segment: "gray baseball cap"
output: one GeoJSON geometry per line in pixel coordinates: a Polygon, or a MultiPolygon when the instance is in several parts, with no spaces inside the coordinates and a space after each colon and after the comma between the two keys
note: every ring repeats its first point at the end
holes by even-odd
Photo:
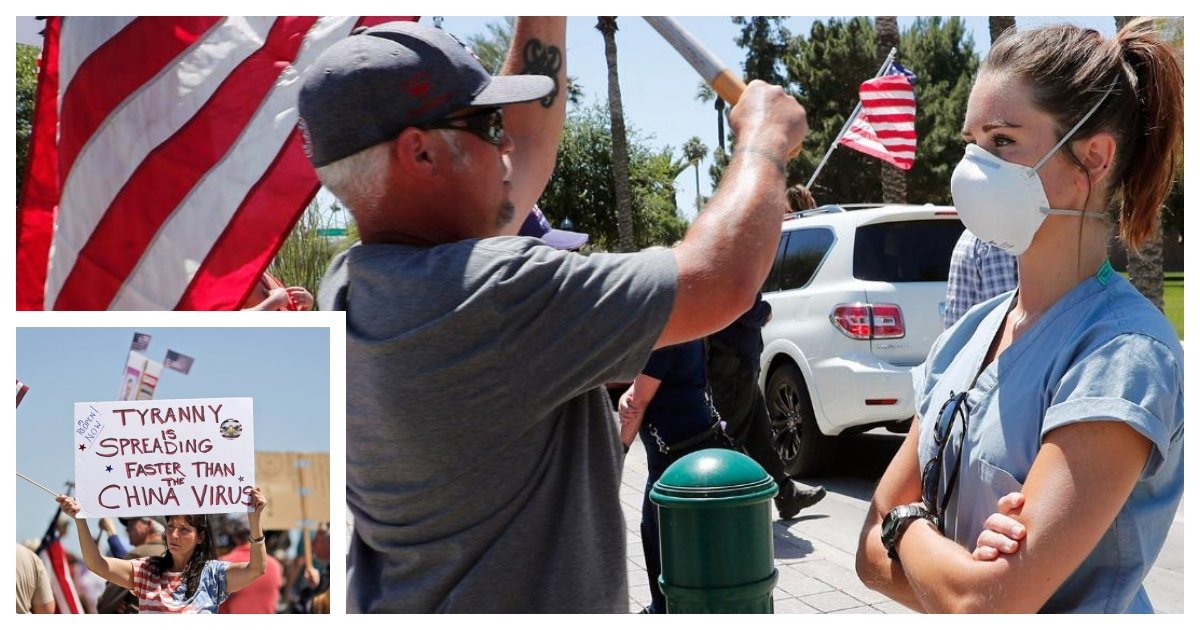
{"type": "Polygon", "coordinates": [[[469,106],[498,106],[540,99],[555,90],[554,80],[544,75],[518,75],[490,76],[475,55],[454,37],[439,29],[411,22],[391,22],[360,30],[327,48],[306,72],[297,103],[305,150],[313,165],[319,168],[398,135],[404,128],[431,122],[469,106]]]}

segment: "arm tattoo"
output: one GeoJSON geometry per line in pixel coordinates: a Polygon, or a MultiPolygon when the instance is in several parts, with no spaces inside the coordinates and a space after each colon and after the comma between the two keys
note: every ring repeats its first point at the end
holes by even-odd
{"type": "Polygon", "coordinates": [[[559,81],[558,74],[562,67],[562,58],[560,49],[556,46],[545,46],[539,39],[530,39],[525,45],[523,53],[524,66],[520,74],[539,74],[549,76],[554,82],[554,89],[539,101],[544,108],[550,108],[553,104],[559,91],[559,81]]]}
{"type": "Polygon", "coordinates": [[[751,154],[760,156],[771,162],[786,179],[787,174],[786,163],[778,156],[753,146],[738,146],[735,150],[735,154],[751,154]]]}

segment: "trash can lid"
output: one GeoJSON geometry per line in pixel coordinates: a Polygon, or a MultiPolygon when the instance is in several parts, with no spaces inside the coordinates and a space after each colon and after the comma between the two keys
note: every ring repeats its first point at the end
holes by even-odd
{"type": "Polygon", "coordinates": [[[729,501],[764,500],[774,495],[777,489],[773,480],[757,462],[739,452],[726,449],[706,449],[685,456],[668,467],[651,492],[651,499],[658,503],[669,503],[673,504],[712,500],[729,501]]]}

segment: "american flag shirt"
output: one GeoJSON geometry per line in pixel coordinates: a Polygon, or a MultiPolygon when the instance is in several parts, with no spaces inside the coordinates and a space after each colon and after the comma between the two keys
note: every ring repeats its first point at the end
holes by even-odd
{"type": "Polygon", "coordinates": [[[202,571],[196,591],[191,598],[186,598],[186,584],[182,581],[183,572],[168,572],[158,573],[153,570],[150,556],[131,560],[133,571],[131,592],[139,599],[139,613],[172,613],[217,614],[219,605],[228,598],[227,585],[227,569],[231,563],[218,560],[209,560],[202,571]]]}

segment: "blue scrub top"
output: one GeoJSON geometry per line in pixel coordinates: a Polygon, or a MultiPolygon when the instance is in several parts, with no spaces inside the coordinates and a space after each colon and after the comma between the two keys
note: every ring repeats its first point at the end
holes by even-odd
{"type": "Polygon", "coordinates": [[[934,454],[933,432],[937,414],[952,392],[968,391],[969,422],[957,484],[947,508],[945,534],[972,550],[986,518],[995,511],[999,497],[1022,488],[1046,433],[1077,421],[1124,421],[1153,444],[1136,487],[1094,550],[1043,607],[1042,612],[1154,612],[1142,584],[1162,547],[1183,494],[1183,356],[1181,344],[1167,319],[1106,262],[1099,272],[1067,293],[990,365],[980,366],[1017,292],[1009,292],[976,306],[935,341],[918,384],[919,445],[920,471],[934,454]]]}

